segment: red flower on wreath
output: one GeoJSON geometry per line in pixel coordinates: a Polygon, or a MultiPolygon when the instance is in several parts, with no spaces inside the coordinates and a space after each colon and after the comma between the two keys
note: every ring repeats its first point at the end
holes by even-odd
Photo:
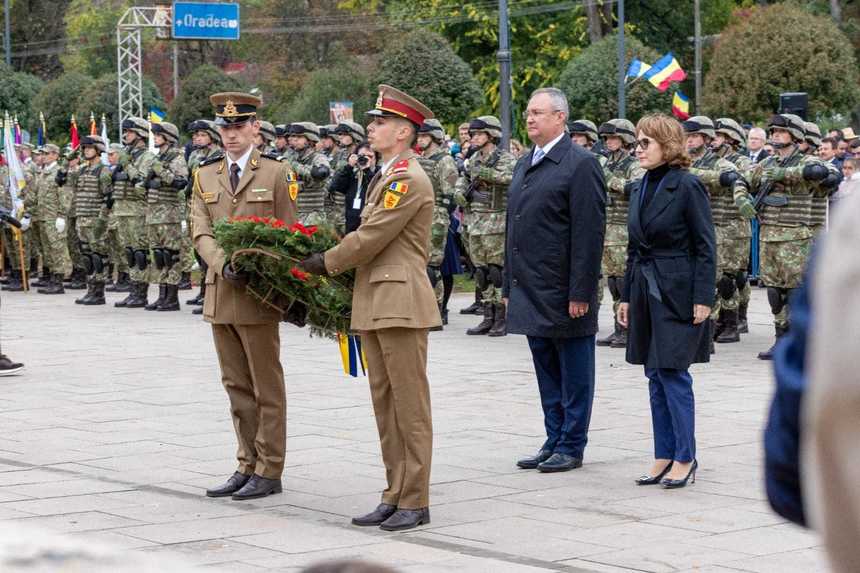
{"type": "Polygon", "coordinates": [[[270,220],[269,224],[272,228],[279,229],[285,228],[286,226],[285,222],[279,219],[273,219],[271,220],[270,220]]]}
{"type": "Polygon", "coordinates": [[[304,235],[309,237],[314,235],[317,231],[317,227],[315,226],[306,227],[300,223],[297,222],[290,226],[289,230],[294,233],[300,233],[304,235]]]}
{"type": "Polygon", "coordinates": [[[306,282],[309,278],[309,274],[300,270],[296,266],[290,269],[291,275],[295,278],[301,281],[306,282]]]}

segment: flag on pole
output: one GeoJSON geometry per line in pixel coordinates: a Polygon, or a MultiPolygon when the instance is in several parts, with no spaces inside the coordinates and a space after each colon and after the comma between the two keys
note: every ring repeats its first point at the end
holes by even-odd
{"type": "Polygon", "coordinates": [[[109,150],[110,142],[108,135],[105,115],[102,113],[101,120],[101,136],[104,141],[105,149],[106,151],[101,154],[101,161],[103,165],[109,165],[108,155],[107,151],[109,150]]]}
{"type": "Polygon", "coordinates": [[[686,120],[690,117],[689,112],[689,104],[691,100],[680,91],[676,91],[673,97],[672,113],[681,120],[686,120]]]}
{"type": "Polygon", "coordinates": [[[23,189],[26,184],[23,168],[15,148],[14,134],[15,130],[15,125],[6,112],[4,122],[4,128],[3,143],[5,159],[8,170],[8,186],[13,205],[19,202],[18,195],[23,189]]]}
{"type": "Polygon", "coordinates": [[[39,124],[38,128],[37,135],[38,146],[42,147],[45,143],[46,130],[44,114],[41,111],[39,114],[39,124]]]}
{"type": "Polygon", "coordinates": [[[366,359],[362,350],[360,337],[352,335],[339,334],[337,335],[344,371],[344,373],[354,377],[359,377],[359,367],[362,375],[366,375],[366,359]]]}
{"type": "Polygon", "coordinates": [[[79,147],[80,143],[80,139],[76,122],[74,115],[71,116],[70,131],[70,143],[73,150],[75,150],[79,147]]]}
{"type": "Polygon", "coordinates": [[[155,107],[151,107],[149,111],[149,119],[150,125],[149,138],[149,150],[155,154],[157,150],[154,142],[154,138],[151,129],[152,123],[159,123],[163,121],[166,113],[155,107]]]}
{"type": "Polygon", "coordinates": [[[23,143],[23,140],[21,131],[17,116],[15,116],[13,122],[14,120],[14,143],[19,145],[23,143]]]}
{"type": "Polygon", "coordinates": [[[91,112],[90,119],[90,126],[89,135],[93,136],[98,135],[98,130],[95,118],[93,112],[91,112]]]}
{"type": "Polygon", "coordinates": [[[672,82],[678,82],[682,81],[686,78],[686,74],[671,52],[662,57],[644,74],[644,78],[654,85],[658,90],[662,92],[666,91],[672,82]]]}
{"type": "Polygon", "coordinates": [[[645,63],[638,59],[633,59],[631,62],[626,74],[626,80],[632,78],[637,79],[643,76],[651,69],[651,65],[645,63]]]}

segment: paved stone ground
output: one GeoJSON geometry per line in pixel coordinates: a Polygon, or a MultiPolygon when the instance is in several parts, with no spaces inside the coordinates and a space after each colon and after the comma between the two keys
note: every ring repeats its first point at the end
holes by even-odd
{"type": "MultiPolygon", "coordinates": [[[[2,349],[28,366],[25,375],[0,381],[0,526],[23,524],[90,538],[134,551],[178,556],[202,566],[231,571],[297,571],[309,563],[336,557],[363,557],[393,565],[404,571],[538,572],[694,571],[698,573],[827,571],[819,538],[784,522],[768,509],[763,493],[761,432],[772,385],[769,365],[756,360],[755,353],[769,345],[772,331],[762,290],[754,292],[751,332],[740,344],[721,346],[712,364],[694,368],[700,469],[696,485],[676,491],[636,487],[632,480],[648,468],[652,447],[646,382],[640,368],[625,364],[622,351],[599,348],[595,408],[584,468],[548,476],[514,468],[516,457],[533,452],[542,442],[542,421],[529,351],[522,336],[491,339],[463,335],[475,318],[455,314],[470,297],[455,297],[450,328],[431,335],[430,364],[435,433],[431,526],[396,535],[348,526],[348,517],[374,507],[384,483],[367,381],[343,376],[335,346],[288,325],[281,328],[288,395],[288,452],[283,494],[247,504],[203,498],[203,487],[218,483],[233,471],[234,437],[208,326],[188,313],[155,313],[71,304],[79,292],[58,297],[3,292],[2,349]]],[[[611,325],[607,308],[600,324],[611,325]]]]}

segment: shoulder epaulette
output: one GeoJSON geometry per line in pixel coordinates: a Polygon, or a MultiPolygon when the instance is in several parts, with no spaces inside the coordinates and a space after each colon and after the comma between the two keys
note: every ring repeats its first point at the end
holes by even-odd
{"type": "Polygon", "coordinates": [[[391,173],[399,173],[407,171],[409,166],[409,159],[404,159],[394,164],[391,169],[391,173]]]}
{"type": "Polygon", "coordinates": [[[284,160],[274,152],[271,151],[261,152],[261,157],[280,162],[284,160]]]}
{"type": "Polygon", "coordinates": [[[200,163],[198,167],[203,167],[220,161],[224,159],[224,153],[219,151],[209,156],[200,163]]]}

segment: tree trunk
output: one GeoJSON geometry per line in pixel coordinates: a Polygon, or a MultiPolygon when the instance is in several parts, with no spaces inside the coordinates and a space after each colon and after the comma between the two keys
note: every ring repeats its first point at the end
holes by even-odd
{"type": "Polygon", "coordinates": [[[613,28],[613,24],[614,16],[613,9],[616,3],[610,2],[604,2],[602,9],[602,16],[601,21],[603,33],[604,35],[612,33],[613,28]]]}
{"type": "Polygon", "coordinates": [[[842,12],[839,0],[830,0],[830,6],[831,16],[834,21],[838,24],[842,24],[842,12]]]}
{"type": "Polygon", "coordinates": [[[589,38],[591,43],[594,43],[600,40],[603,36],[603,31],[602,20],[600,11],[601,7],[597,4],[596,0],[587,0],[584,4],[587,16],[589,38]]]}

